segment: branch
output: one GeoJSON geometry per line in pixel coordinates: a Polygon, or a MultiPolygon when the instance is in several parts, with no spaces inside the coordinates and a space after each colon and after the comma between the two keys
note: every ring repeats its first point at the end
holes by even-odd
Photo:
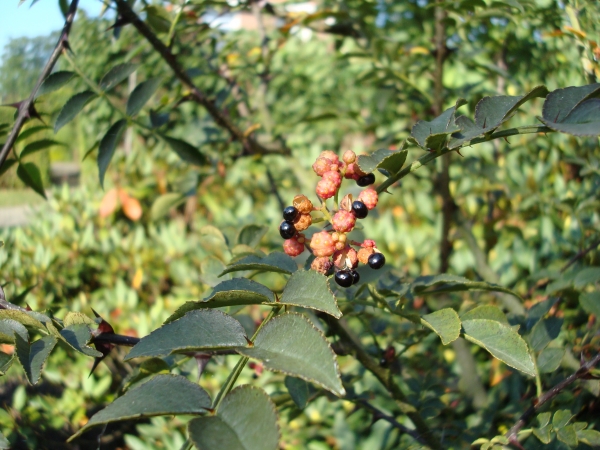
{"type": "Polygon", "coordinates": [[[35,86],[28,99],[20,104],[17,118],[12,130],[0,152],[0,168],[2,167],[22,128],[27,119],[31,117],[31,112],[33,108],[36,95],[43,82],[51,72],[63,51],[69,49],[68,38],[72,23],[76,13],[79,0],[72,0],[68,11],[66,17],[64,26],[57,43],[51,55],[37,81],[35,86]]]}
{"type": "Polygon", "coordinates": [[[232,122],[228,116],[215,105],[214,101],[209,99],[208,96],[197,87],[184,69],[177,61],[175,56],[171,51],[138,16],[131,8],[128,4],[126,0],[115,0],[120,14],[140,32],[171,68],[175,75],[182,83],[187,88],[191,91],[191,98],[196,102],[205,108],[212,117],[216,124],[228,131],[232,140],[238,141],[244,146],[244,154],[290,154],[290,150],[284,146],[272,149],[266,147],[258,143],[252,136],[248,136],[232,122]]]}
{"type": "Polygon", "coordinates": [[[393,375],[389,370],[382,367],[364,349],[358,340],[347,327],[345,321],[335,319],[325,314],[321,313],[317,315],[326,322],[333,333],[337,335],[343,343],[349,347],[356,358],[362,365],[378,379],[396,401],[400,408],[400,410],[408,416],[415,426],[422,440],[432,449],[441,450],[442,446],[437,440],[428,426],[413,406],[408,403],[408,400],[399,387],[393,379],[393,375]]]}
{"type": "Polygon", "coordinates": [[[600,352],[594,358],[580,367],[576,372],[557,384],[544,394],[534,400],[534,405],[524,412],[512,428],[507,432],[506,436],[511,444],[521,448],[517,436],[520,429],[541,409],[543,405],[551,400],[566,388],[577,380],[586,378],[592,368],[596,366],[600,361],[600,352]]]}

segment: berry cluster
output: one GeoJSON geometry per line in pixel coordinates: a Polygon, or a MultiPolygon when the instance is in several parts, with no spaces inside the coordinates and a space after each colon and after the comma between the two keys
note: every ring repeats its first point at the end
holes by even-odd
{"type": "Polygon", "coordinates": [[[329,276],[335,270],[335,280],[341,287],[348,287],[358,282],[360,277],[356,269],[359,263],[367,264],[374,269],[380,269],[385,263],[385,257],[377,248],[374,241],[368,239],[361,243],[347,239],[347,234],[353,230],[357,220],[367,217],[369,211],[375,208],[378,202],[378,195],[375,189],[368,187],[375,182],[375,175],[362,172],[356,161],[356,154],[349,150],[344,153],[341,161],[336,153],[329,151],[323,151],[312,166],[315,173],[321,178],[316,187],[316,192],[321,201],[321,208],[314,207],[311,201],[304,195],[295,196],[291,205],[283,210],[283,220],[279,226],[280,235],[285,241],[283,245],[285,253],[293,257],[299,256],[308,245],[315,258],[311,265],[312,269],[329,276]],[[366,187],[354,202],[351,194],[344,196],[338,205],[339,189],[344,178],[355,180],[358,186],[366,187]],[[328,221],[331,227],[314,234],[311,239],[307,239],[303,233],[313,222],[312,212],[323,217],[315,217],[315,221],[328,221]],[[334,197],[334,211],[327,209],[326,200],[334,197]]]}

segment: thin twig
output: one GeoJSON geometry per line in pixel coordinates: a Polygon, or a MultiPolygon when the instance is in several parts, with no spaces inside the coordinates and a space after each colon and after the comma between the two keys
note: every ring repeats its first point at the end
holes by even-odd
{"type": "Polygon", "coordinates": [[[251,135],[248,135],[236,126],[225,113],[218,108],[213,100],[209,99],[207,95],[198,88],[184,69],[177,61],[176,57],[172,52],[137,15],[128,4],[126,0],[115,0],[120,14],[139,31],[160,55],[163,59],[171,68],[175,75],[182,83],[187,88],[191,91],[191,98],[196,102],[205,108],[212,117],[216,124],[228,131],[232,140],[238,141],[244,146],[244,154],[289,154],[290,150],[284,146],[271,149],[259,144],[251,135]]]}
{"type": "Polygon", "coordinates": [[[506,436],[510,443],[520,448],[520,446],[517,435],[521,428],[541,409],[543,405],[550,401],[566,388],[577,380],[584,378],[589,374],[590,370],[596,366],[600,361],[600,352],[594,358],[586,363],[582,364],[580,368],[574,373],[553,387],[535,400],[533,405],[523,413],[519,419],[507,433],[506,436]]]}
{"type": "Polygon", "coordinates": [[[10,134],[0,152],[0,168],[2,167],[22,128],[26,121],[30,116],[38,90],[44,81],[51,72],[63,51],[68,50],[68,37],[77,9],[79,0],[72,0],[68,11],[66,17],[64,26],[53,51],[37,81],[28,99],[22,102],[19,106],[18,116],[10,134]]]}
{"type": "Polygon", "coordinates": [[[348,328],[344,320],[338,320],[320,312],[319,316],[328,324],[331,331],[337,335],[344,344],[351,348],[354,355],[359,362],[380,381],[394,399],[402,412],[408,416],[415,426],[420,438],[430,447],[435,450],[443,448],[416,409],[408,402],[408,400],[394,380],[392,372],[388,369],[381,367],[375,359],[371,357],[362,346],[359,341],[348,328]]]}
{"type": "Polygon", "coordinates": [[[286,205],[278,190],[276,182],[273,176],[269,167],[267,166],[266,168],[266,172],[271,188],[273,194],[276,198],[279,204],[281,210],[283,210],[286,206],[286,205]]]}
{"type": "Polygon", "coordinates": [[[403,433],[407,434],[417,441],[422,444],[426,444],[426,443],[419,434],[412,430],[401,424],[392,416],[386,414],[365,400],[360,399],[353,401],[356,405],[360,407],[368,410],[373,413],[374,421],[382,419],[386,421],[403,433]]]}

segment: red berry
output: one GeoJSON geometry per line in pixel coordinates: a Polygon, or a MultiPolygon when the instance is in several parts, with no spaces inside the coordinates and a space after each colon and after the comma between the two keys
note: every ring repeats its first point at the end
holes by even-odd
{"type": "Polygon", "coordinates": [[[330,234],[326,231],[320,231],[322,232],[316,233],[312,236],[310,246],[313,252],[316,257],[330,256],[334,254],[335,248],[335,243],[332,238],[330,234]]]}
{"type": "Polygon", "coordinates": [[[355,152],[351,150],[347,150],[343,155],[342,159],[346,164],[350,164],[355,162],[356,158],[356,156],[355,152]]]}
{"type": "Polygon", "coordinates": [[[344,233],[352,231],[355,225],[356,221],[356,216],[352,213],[348,211],[341,209],[335,213],[332,219],[332,223],[333,227],[336,231],[344,233]]]}
{"type": "Polygon", "coordinates": [[[329,179],[322,178],[317,184],[316,188],[316,192],[319,197],[323,199],[327,199],[333,197],[337,191],[338,187],[334,182],[329,179]]]}
{"type": "Polygon", "coordinates": [[[362,191],[359,195],[358,200],[363,202],[369,210],[374,209],[378,202],[378,196],[377,191],[371,188],[369,188],[362,191]]]}
{"type": "Polygon", "coordinates": [[[301,254],[304,250],[304,244],[299,242],[297,237],[295,237],[284,241],[283,246],[284,252],[290,256],[295,257],[301,254]]]}
{"type": "Polygon", "coordinates": [[[319,176],[323,176],[324,173],[330,171],[333,163],[330,159],[322,157],[319,157],[312,166],[313,169],[315,173],[319,176]]]}
{"type": "Polygon", "coordinates": [[[358,257],[356,251],[350,247],[346,247],[341,250],[336,251],[333,256],[333,262],[336,267],[340,269],[348,268],[348,269],[356,267],[358,264],[358,257]]]}

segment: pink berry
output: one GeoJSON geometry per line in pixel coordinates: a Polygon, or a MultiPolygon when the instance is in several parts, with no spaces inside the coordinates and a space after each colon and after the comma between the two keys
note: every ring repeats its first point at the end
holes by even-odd
{"type": "Polygon", "coordinates": [[[333,256],[333,261],[335,266],[340,269],[349,268],[355,268],[358,264],[358,253],[349,246],[335,252],[333,256]]]}
{"type": "Polygon", "coordinates": [[[350,179],[357,180],[361,177],[365,175],[360,169],[356,163],[356,162],[347,165],[346,170],[344,176],[346,179],[350,179]]]}
{"type": "Polygon", "coordinates": [[[316,192],[319,197],[323,199],[327,199],[333,197],[338,188],[338,187],[334,182],[329,179],[321,179],[317,184],[316,188],[316,192]]]}
{"type": "Polygon", "coordinates": [[[298,241],[297,237],[295,237],[284,241],[283,248],[285,253],[290,256],[295,257],[301,254],[304,250],[304,244],[298,241]]]}
{"type": "Polygon", "coordinates": [[[332,163],[338,164],[339,163],[339,159],[338,155],[334,152],[330,150],[325,151],[321,152],[320,157],[323,157],[328,159],[332,161],[332,163]]]}
{"type": "Polygon", "coordinates": [[[320,233],[315,233],[312,237],[310,245],[314,255],[317,257],[328,257],[334,254],[335,248],[334,246],[335,244],[329,232],[325,231],[318,232],[320,233]]]}
{"type": "Polygon", "coordinates": [[[316,271],[325,275],[330,270],[333,265],[333,263],[330,258],[331,257],[316,257],[311,264],[311,269],[316,271]]]}
{"type": "Polygon", "coordinates": [[[335,213],[332,219],[332,223],[333,227],[336,231],[344,233],[352,231],[355,225],[356,221],[356,217],[351,212],[341,209],[335,213]]]}
{"type": "Polygon", "coordinates": [[[376,247],[376,244],[374,240],[369,239],[365,239],[361,245],[361,247],[366,248],[372,248],[376,247]]]}
{"type": "Polygon", "coordinates": [[[347,150],[343,155],[342,159],[346,164],[350,164],[355,162],[356,158],[356,153],[351,150],[347,150]]]}
{"type": "Polygon", "coordinates": [[[330,171],[333,163],[330,159],[322,157],[319,157],[312,166],[313,169],[315,173],[319,176],[323,176],[324,173],[330,171]]]}
{"type": "Polygon", "coordinates": [[[362,191],[359,195],[358,200],[362,201],[367,207],[370,210],[375,208],[378,202],[378,194],[373,188],[369,188],[362,191]]]}
{"type": "Polygon", "coordinates": [[[329,171],[324,173],[323,178],[325,180],[329,180],[333,182],[338,188],[341,184],[342,180],[342,178],[339,172],[333,171],[329,171]]]}

